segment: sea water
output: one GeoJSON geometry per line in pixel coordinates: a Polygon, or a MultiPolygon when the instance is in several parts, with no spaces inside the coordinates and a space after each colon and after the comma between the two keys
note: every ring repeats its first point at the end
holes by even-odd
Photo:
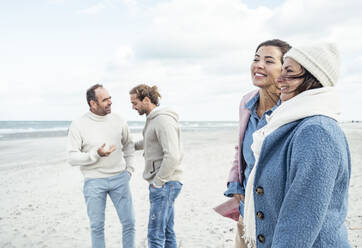
{"type": "MultiPolygon", "coordinates": [[[[0,141],[3,140],[24,139],[46,137],[59,137],[66,136],[70,125],[72,121],[0,121],[0,141]]],[[[182,131],[206,131],[214,129],[219,129],[232,128],[237,127],[237,122],[233,121],[181,121],[180,126],[182,131]]],[[[128,124],[131,132],[137,133],[142,131],[145,124],[145,121],[129,121],[128,124]]]]}

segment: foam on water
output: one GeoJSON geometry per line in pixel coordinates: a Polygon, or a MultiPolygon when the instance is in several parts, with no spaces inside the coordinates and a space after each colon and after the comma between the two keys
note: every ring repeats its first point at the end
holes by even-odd
{"type": "MultiPolygon", "coordinates": [[[[0,140],[21,139],[26,138],[47,137],[62,136],[66,136],[69,127],[72,121],[0,121],[0,140]]],[[[237,122],[229,121],[181,121],[180,126],[183,131],[204,131],[212,129],[221,129],[226,128],[237,127],[237,122]]],[[[145,123],[144,121],[129,121],[128,124],[131,132],[138,133],[142,131],[144,127],[145,123]]]]}
{"type": "Polygon", "coordinates": [[[3,134],[9,134],[24,133],[41,132],[48,132],[63,131],[67,131],[68,127],[59,127],[57,128],[46,128],[40,129],[32,128],[20,129],[22,128],[16,129],[17,128],[11,129],[0,129],[0,135],[3,134]]]}

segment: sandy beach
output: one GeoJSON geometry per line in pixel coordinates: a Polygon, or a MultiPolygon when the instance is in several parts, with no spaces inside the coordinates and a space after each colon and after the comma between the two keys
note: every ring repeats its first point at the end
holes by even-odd
{"type": "MultiPolygon", "coordinates": [[[[6,248],[15,247],[59,248],[90,247],[90,237],[89,224],[82,192],[83,178],[78,167],[71,167],[65,160],[66,137],[30,139],[0,141],[0,195],[1,199],[0,218],[0,247],[6,248]]],[[[175,226],[179,247],[188,248],[211,248],[232,247],[235,234],[235,224],[233,220],[224,218],[214,212],[212,208],[226,200],[223,194],[228,173],[233,157],[237,131],[234,127],[224,129],[183,132],[184,156],[183,166],[184,170],[183,181],[183,189],[176,203],[175,226]]],[[[352,158],[352,173],[349,197],[349,210],[346,222],[349,232],[349,239],[352,247],[362,247],[362,155],[361,151],[362,139],[362,123],[347,123],[342,125],[348,137],[352,158]]],[[[144,164],[141,152],[137,152],[136,165],[136,170],[131,180],[131,187],[133,195],[136,218],[136,247],[147,247],[148,199],[148,190],[147,183],[141,178],[144,164]]],[[[121,247],[121,226],[112,203],[108,198],[106,213],[105,235],[107,247],[121,247]]],[[[141,136],[137,133],[135,139],[141,136]]]]}

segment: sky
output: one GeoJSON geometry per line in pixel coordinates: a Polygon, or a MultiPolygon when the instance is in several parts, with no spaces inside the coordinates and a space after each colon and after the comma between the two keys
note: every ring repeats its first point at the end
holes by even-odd
{"type": "Polygon", "coordinates": [[[178,112],[182,121],[236,121],[238,117],[238,106],[242,95],[253,89],[250,73],[250,67],[257,45],[266,40],[277,38],[287,41],[293,46],[313,44],[320,42],[335,42],[340,52],[341,60],[340,76],[337,86],[342,107],[342,120],[362,120],[362,95],[360,89],[362,85],[362,14],[362,1],[354,0],[176,0],[28,0],[0,1],[0,120],[74,120],[89,110],[85,96],[86,90],[95,83],[101,83],[111,94],[113,103],[112,110],[130,120],[144,120],[144,116],[139,116],[131,107],[128,90],[139,84],[157,85],[162,96],[161,106],[168,106],[178,112]]]}

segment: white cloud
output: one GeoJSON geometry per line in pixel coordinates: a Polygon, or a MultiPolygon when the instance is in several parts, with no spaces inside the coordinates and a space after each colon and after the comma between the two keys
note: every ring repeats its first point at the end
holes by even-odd
{"type": "MultiPolygon", "coordinates": [[[[245,92],[253,88],[250,78],[250,64],[257,45],[266,39],[279,38],[287,41],[294,45],[304,45],[311,42],[324,41],[335,41],[339,47],[342,59],[341,76],[339,83],[343,105],[346,113],[351,113],[358,106],[362,105],[359,89],[362,77],[360,45],[362,41],[361,28],[362,18],[359,11],[362,7],[358,0],[345,2],[320,0],[287,0],[278,7],[269,8],[265,7],[250,8],[240,0],[161,0],[157,1],[145,0],[104,0],[80,12],[84,14],[107,14],[95,24],[92,19],[79,21],[79,16],[75,16],[74,25],[81,35],[74,38],[74,33],[63,31],[71,28],[57,23],[63,32],[59,37],[60,42],[68,45],[61,50],[54,44],[46,50],[52,54],[44,53],[42,46],[49,44],[39,39],[41,46],[30,49],[23,49],[17,54],[16,47],[30,47],[27,42],[30,37],[35,45],[37,36],[44,37],[53,35],[20,30],[16,30],[18,46],[7,46],[14,50],[8,51],[2,46],[7,55],[0,58],[1,81],[7,86],[8,90],[0,92],[0,98],[6,102],[11,102],[14,91],[20,100],[15,104],[17,110],[9,110],[0,105],[1,118],[27,119],[31,112],[35,119],[73,119],[87,108],[84,96],[86,90],[92,83],[102,83],[109,89],[112,96],[115,111],[125,113],[131,120],[141,118],[130,108],[128,91],[138,83],[157,84],[163,96],[162,104],[171,105],[178,111],[182,120],[237,120],[238,101],[245,92]],[[80,39],[76,44],[73,39],[80,39]],[[99,42],[91,42],[99,38],[99,42]]],[[[356,113],[356,117],[350,114],[348,118],[362,119],[362,114],[356,113]]],[[[68,3],[59,6],[65,8],[69,7],[68,3]]],[[[54,30],[52,26],[45,30],[54,30]]]]}
{"type": "Polygon", "coordinates": [[[147,12],[151,17],[151,21],[148,30],[143,36],[144,37],[136,49],[136,53],[140,56],[145,58],[178,59],[194,59],[219,56],[229,52],[240,51],[243,46],[254,44],[254,41],[262,36],[262,34],[255,32],[263,22],[272,12],[266,9],[249,10],[244,4],[237,0],[224,1],[218,0],[211,1],[198,0],[200,1],[184,0],[182,1],[178,0],[159,4],[147,12]],[[255,20],[254,16],[260,16],[259,20],[255,20]]]}
{"type": "Polygon", "coordinates": [[[273,15],[266,23],[272,32],[292,37],[301,42],[306,42],[330,39],[330,36],[337,27],[348,27],[347,23],[351,21],[354,22],[360,19],[359,11],[362,7],[362,3],[356,0],[348,1],[310,0],[288,0],[282,5],[274,10],[273,15]]]}
{"type": "Polygon", "coordinates": [[[96,4],[84,9],[78,11],[77,13],[82,14],[93,15],[98,13],[107,7],[106,6],[103,2],[102,2],[100,2],[96,4]]]}
{"type": "Polygon", "coordinates": [[[55,4],[62,4],[66,1],[64,0],[47,0],[48,3],[55,4]]]}
{"type": "MultiPolygon", "coordinates": [[[[148,32],[143,33],[138,40],[132,47],[121,46],[115,54],[106,81],[111,82],[117,92],[124,91],[128,92],[135,84],[152,82],[157,83],[165,96],[163,100],[167,104],[171,104],[182,111],[181,115],[188,119],[237,119],[236,111],[241,95],[252,88],[249,69],[255,48],[257,44],[267,39],[279,37],[298,45],[323,40],[337,40],[347,28],[350,32],[345,33],[346,40],[338,43],[344,55],[358,46],[358,42],[350,36],[355,35],[359,16],[346,13],[338,17],[339,23],[330,18],[329,9],[325,7],[326,1],[300,1],[291,0],[273,11],[264,7],[249,9],[241,1],[215,1],[211,2],[202,0],[174,0],[161,3],[147,10],[150,21],[148,25],[148,32]],[[318,31],[316,23],[324,24],[322,32],[318,31]],[[216,116],[212,114],[215,110],[220,110],[216,116]]],[[[353,77],[342,74],[341,81],[358,82],[359,72],[354,72],[358,77],[353,77]]],[[[330,5],[331,11],[340,8],[338,4],[330,5]]],[[[121,105],[127,104],[127,98],[121,105]]]]}
{"type": "MultiPolygon", "coordinates": [[[[200,1],[182,0],[184,1],[170,1],[159,4],[147,11],[150,19],[147,32],[142,35],[132,48],[132,56],[123,56],[115,55],[116,60],[111,60],[109,74],[106,81],[114,83],[116,92],[127,91],[136,84],[154,82],[160,87],[161,92],[164,96],[162,103],[173,106],[181,111],[181,117],[189,120],[196,119],[206,120],[227,119],[237,119],[236,111],[241,94],[252,87],[249,74],[249,66],[253,56],[254,50],[259,42],[265,40],[264,36],[270,37],[262,28],[265,21],[272,13],[268,8],[261,8],[250,10],[238,0],[226,1],[200,1]],[[216,115],[208,112],[223,109],[216,115]],[[255,15],[261,17],[255,19],[255,15]]],[[[129,50],[121,46],[117,53],[129,50]]],[[[125,100],[121,105],[127,104],[125,100]]],[[[133,118],[137,116],[130,114],[133,118]]]]}

